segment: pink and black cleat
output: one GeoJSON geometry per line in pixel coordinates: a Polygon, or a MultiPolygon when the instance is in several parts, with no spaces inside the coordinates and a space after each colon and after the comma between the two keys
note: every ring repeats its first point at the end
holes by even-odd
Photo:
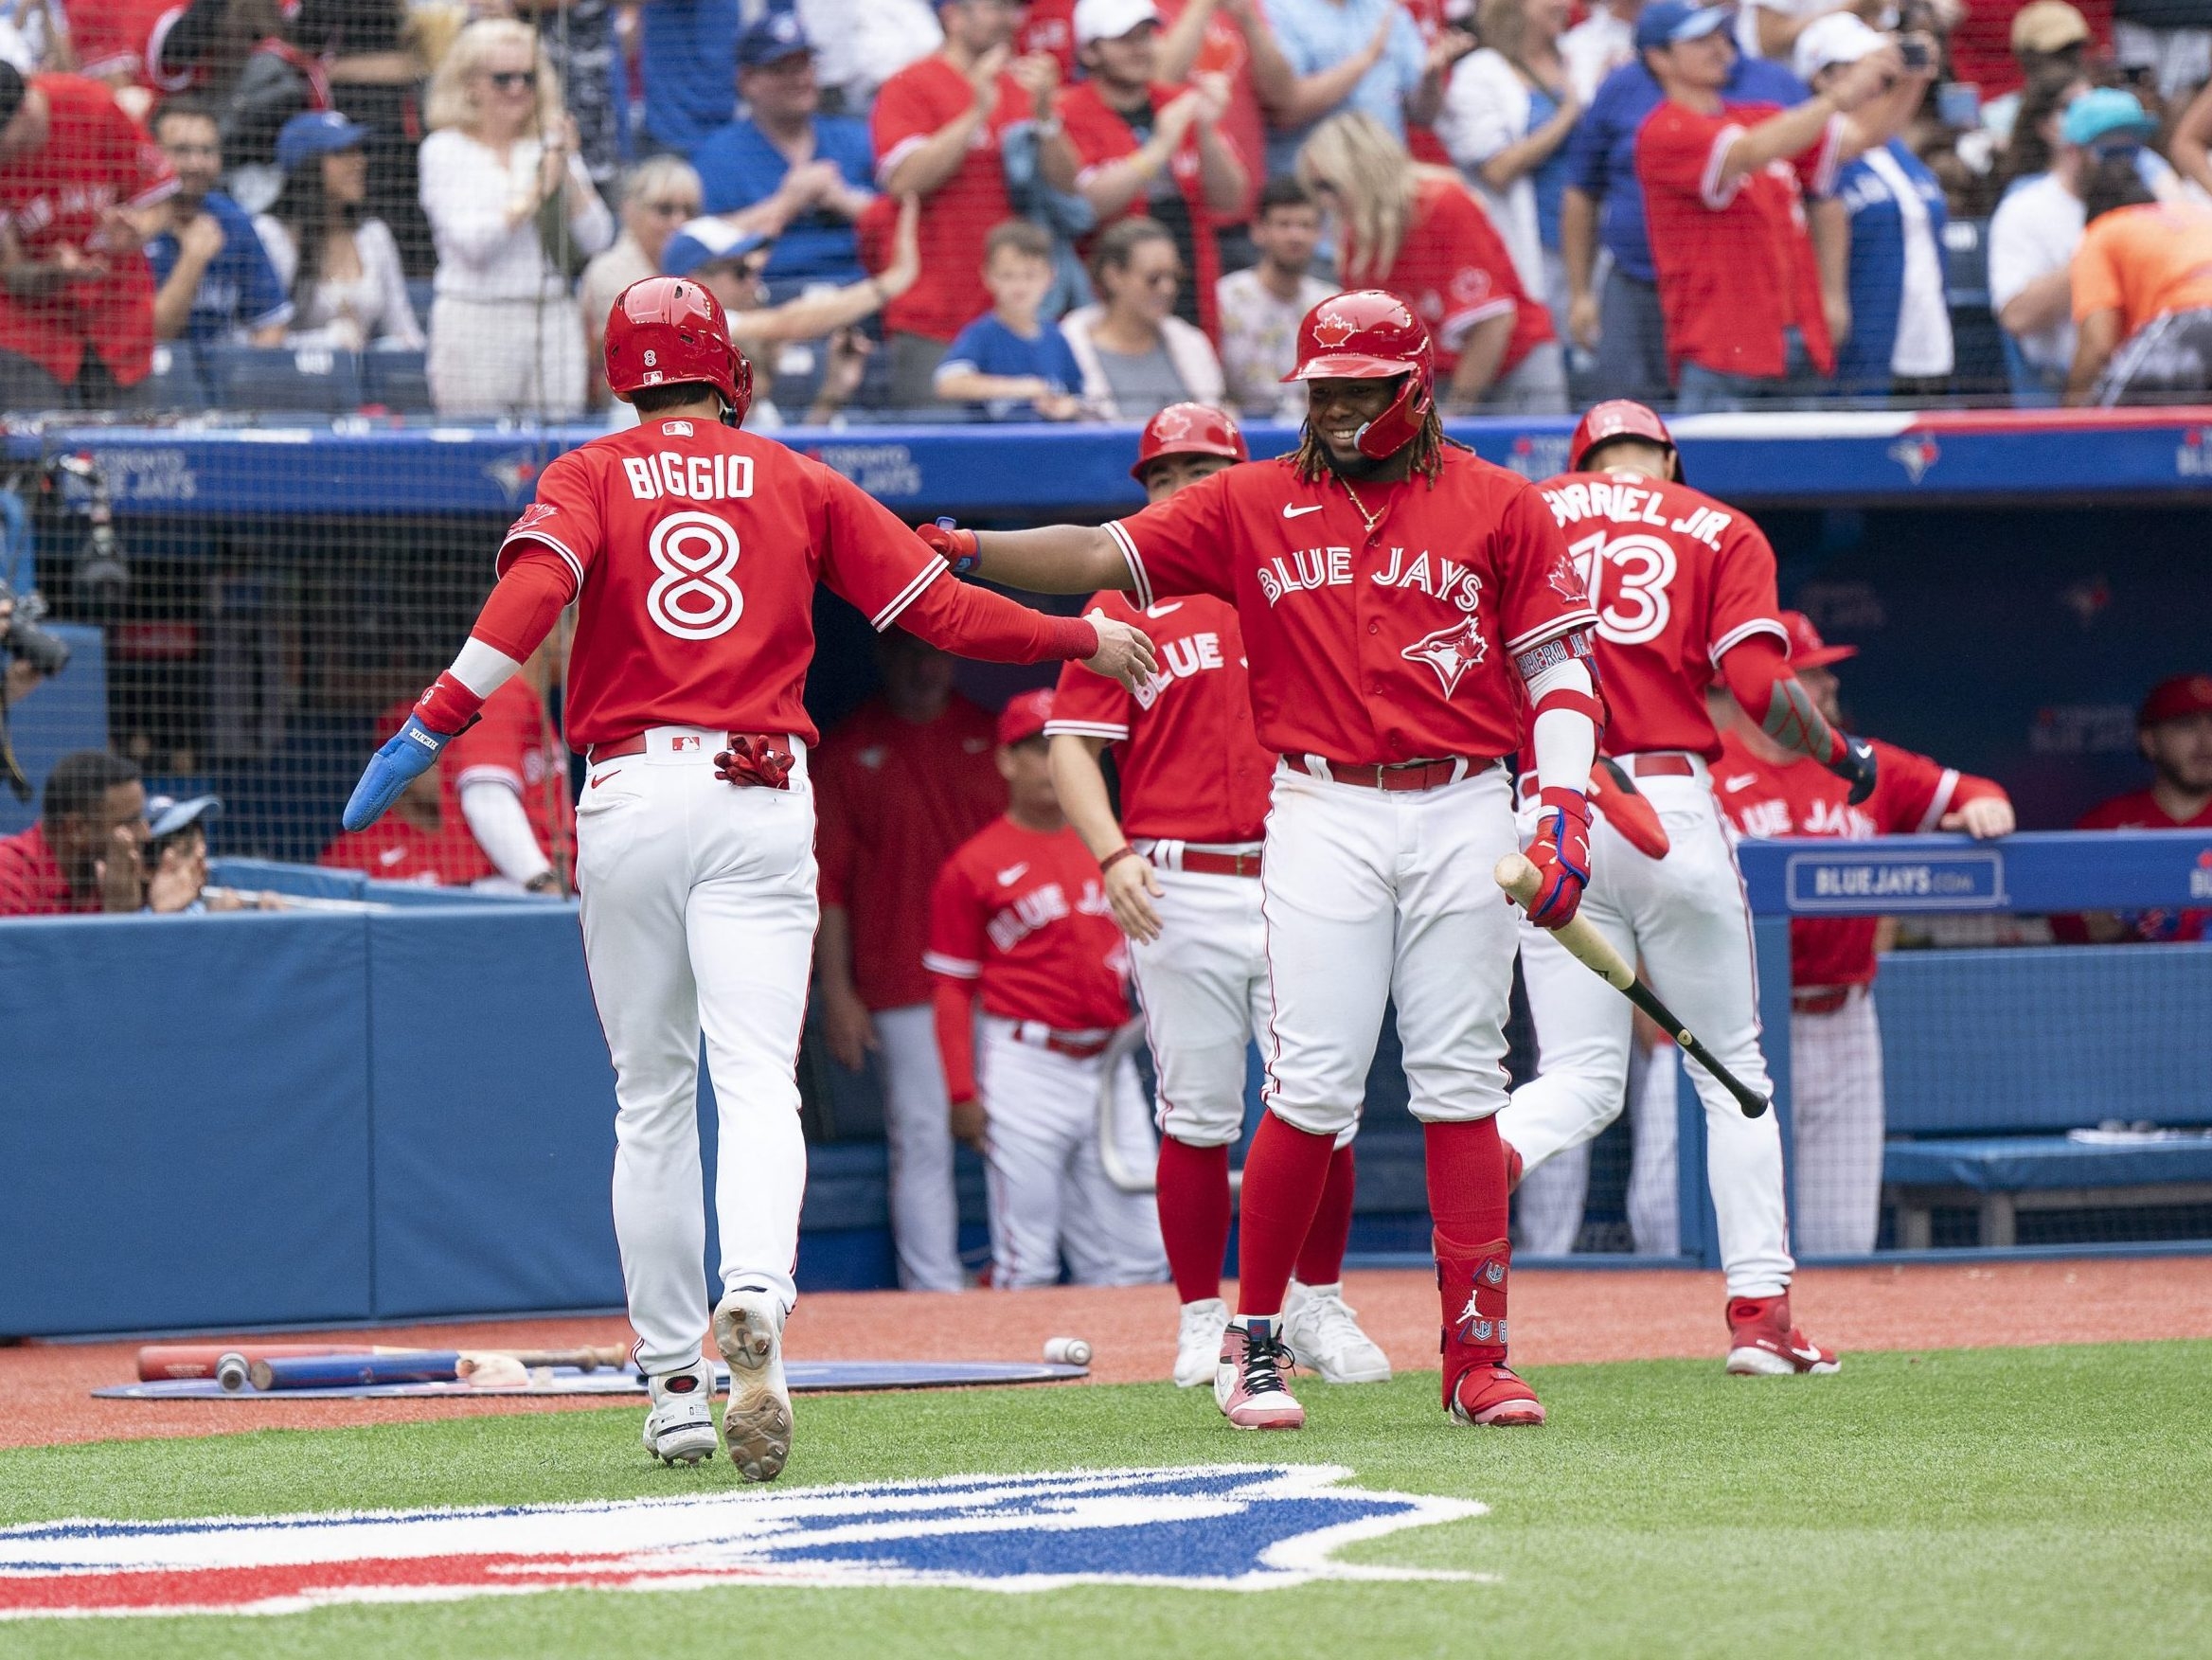
{"type": "Polygon", "coordinates": [[[1726,1307],[1732,1343],[1725,1365],[1729,1374],[1746,1376],[1784,1376],[1831,1374],[1840,1370],[1840,1357],[1811,1343],[1792,1322],[1788,1294],[1774,1296],[1733,1298],[1726,1307]]]}
{"type": "Polygon", "coordinates": [[[1215,1382],[1216,1402],[1233,1427],[1246,1430],[1302,1429],[1305,1411],[1289,1391],[1281,1374],[1293,1364],[1272,1319],[1232,1319],[1224,1333],[1215,1382]]]}

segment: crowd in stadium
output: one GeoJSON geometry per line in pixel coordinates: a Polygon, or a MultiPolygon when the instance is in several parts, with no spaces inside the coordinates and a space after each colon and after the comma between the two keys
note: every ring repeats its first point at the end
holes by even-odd
{"type": "Polygon", "coordinates": [[[755,424],[925,412],[948,419],[1139,419],[1184,399],[1295,417],[1278,384],[1296,320],[1329,284],[1383,286],[1417,306],[1438,337],[1452,411],[1550,413],[1624,394],[1694,412],[1828,399],[2003,394],[2022,402],[2143,402],[2202,394],[2212,368],[2212,28],[2186,0],[27,0],[0,10],[0,399],[9,409],[312,406],[288,379],[353,363],[342,401],[455,419],[570,419],[609,404],[590,365],[613,294],[654,271],[695,277],[721,295],[763,381],[755,424]]]}

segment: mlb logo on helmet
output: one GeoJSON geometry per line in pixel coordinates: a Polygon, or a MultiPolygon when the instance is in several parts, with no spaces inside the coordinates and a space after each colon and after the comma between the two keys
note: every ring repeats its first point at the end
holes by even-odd
{"type": "Polygon", "coordinates": [[[1276,1465],[1047,1473],[544,1506],[136,1522],[70,1520],[0,1528],[0,1618],[100,1614],[291,1613],[339,1602],[427,1600],[572,1589],[674,1591],[729,1584],[856,1587],[936,1584],[1016,1593],[1088,1583],[1154,1584],[1236,1592],[1283,1588],[1324,1579],[1466,1578],[1337,1562],[1341,1546],[1410,1527],[1481,1517],[1488,1507],[1470,1501],[1341,1486],[1351,1473],[1342,1467],[1276,1465]]]}

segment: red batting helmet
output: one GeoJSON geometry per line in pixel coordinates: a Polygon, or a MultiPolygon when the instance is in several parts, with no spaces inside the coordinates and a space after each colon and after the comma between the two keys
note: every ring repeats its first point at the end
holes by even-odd
{"type": "Polygon", "coordinates": [[[1131,470],[1131,476],[1141,481],[1146,469],[1157,458],[1182,455],[1216,455],[1241,462],[1251,459],[1245,441],[1234,419],[1222,411],[1204,404],[1186,402],[1169,404],[1153,416],[1143,430],[1137,460],[1131,470]]]}
{"type": "Polygon", "coordinates": [[[733,424],[741,424],[753,396],[752,366],[731,342],[722,308],[714,295],[695,281],[683,277],[651,277],[632,284],[617,296],[609,313],[604,345],[604,366],[610,391],[622,397],[646,386],[697,382],[713,385],[731,408],[733,424]]]}
{"type": "Polygon", "coordinates": [[[1405,304],[1386,292],[1368,290],[1335,295],[1319,303],[1303,320],[1298,334],[1296,366],[1285,380],[1404,378],[1397,399],[1359,433],[1358,449],[1372,459],[1382,459],[1397,453],[1418,434],[1432,406],[1435,373],[1434,350],[1428,330],[1405,304]]]}
{"type": "Polygon", "coordinates": [[[1665,447],[1674,457],[1675,480],[1681,482],[1683,477],[1681,459],[1669,431],[1657,412],[1639,402],[1623,399],[1596,403],[1582,418],[1570,439],[1569,471],[1582,471],[1590,452],[1615,438],[1630,437],[1641,439],[1665,447]]]}

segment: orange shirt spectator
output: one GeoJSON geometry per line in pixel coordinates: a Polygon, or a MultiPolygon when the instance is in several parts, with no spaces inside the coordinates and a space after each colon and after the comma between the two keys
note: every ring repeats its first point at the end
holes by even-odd
{"type": "Polygon", "coordinates": [[[2190,201],[2143,202],[2097,211],[2108,176],[2127,194],[2144,194],[2131,161],[2098,161],[2084,190],[2091,220],[2071,264],[2072,308],[2077,330],[2076,355],[2068,382],[2068,402],[2104,404],[2166,402],[2209,389],[2205,352],[2212,348],[2212,208],[2190,201]]]}

